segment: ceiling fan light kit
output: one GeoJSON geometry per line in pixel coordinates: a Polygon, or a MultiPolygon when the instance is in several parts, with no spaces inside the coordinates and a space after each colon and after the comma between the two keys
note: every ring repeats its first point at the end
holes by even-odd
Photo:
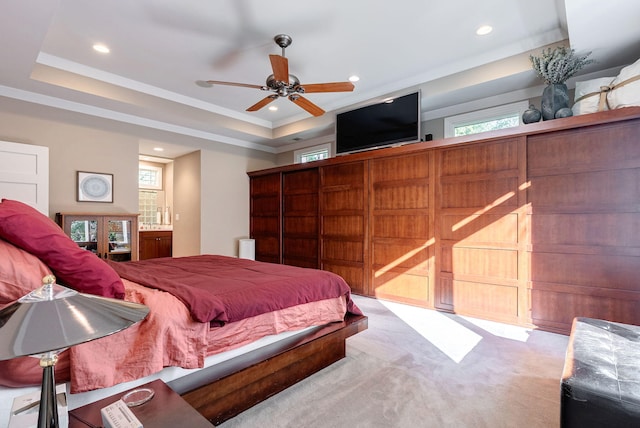
{"type": "Polygon", "coordinates": [[[267,77],[265,85],[259,85],[211,80],[195,82],[200,86],[207,87],[215,85],[222,85],[243,87],[273,92],[246,110],[251,112],[259,110],[280,97],[287,97],[294,103],[314,116],[320,116],[324,114],[324,110],[300,94],[309,93],[336,92],[349,92],[354,90],[353,82],[339,82],[308,84],[301,84],[299,79],[295,75],[289,74],[288,60],[285,56],[285,50],[292,42],[292,38],[285,34],[279,34],[274,37],[275,43],[282,48],[282,55],[269,55],[271,65],[273,73],[267,77]]]}

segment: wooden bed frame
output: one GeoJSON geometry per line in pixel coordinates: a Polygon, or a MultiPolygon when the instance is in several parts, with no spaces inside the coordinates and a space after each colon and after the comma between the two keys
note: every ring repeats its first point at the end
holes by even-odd
{"type": "Polygon", "coordinates": [[[242,355],[217,365],[198,386],[183,384],[185,377],[169,382],[169,386],[180,395],[193,407],[212,423],[218,425],[346,356],[346,339],[351,336],[368,328],[368,317],[347,314],[344,321],[325,325],[242,355]]]}

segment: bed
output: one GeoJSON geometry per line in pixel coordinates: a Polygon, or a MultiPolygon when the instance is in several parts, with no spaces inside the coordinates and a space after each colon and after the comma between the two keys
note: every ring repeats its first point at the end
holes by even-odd
{"type": "MultiPolygon", "coordinates": [[[[264,263],[224,256],[206,255],[109,264],[76,246],[51,219],[19,201],[2,199],[0,210],[0,305],[8,304],[39,286],[42,277],[51,272],[64,284],[83,292],[142,303],[150,307],[150,314],[144,321],[118,334],[70,348],[62,353],[56,368],[56,382],[68,382],[71,409],[126,388],[158,378],[163,379],[208,419],[218,424],[345,356],[345,339],[366,328],[367,320],[351,299],[349,287],[342,278],[329,272],[264,263]]],[[[35,358],[24,357],[0,362],[0,402],[26,387],[40,384],[41,371],[35,358]]]]}

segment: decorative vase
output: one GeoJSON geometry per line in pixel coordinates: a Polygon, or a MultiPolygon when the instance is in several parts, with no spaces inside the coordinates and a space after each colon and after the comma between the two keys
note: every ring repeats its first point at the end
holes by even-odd
{"type": "Polygon", "coordinates": [[[171,217],[170,208],[168,205],[165,209],[163,220],[165,225],[170,225],[171,223],[171,217]]]}
{"type": "Polygon", "coordinates": [[[543,120],[549,120],[554,119],[557,111],[564,108],[568,108],[569,98],[568,89],[566,84],[549,84],[544,90],[542,95],[541,104],[542,116],[543,120]]]}
{"type": "Polygon", "coordinates": [[[522,117],[523,123],[528,124],[537,122],[541,120],[541,112],[537,109],[535,107],[532,103],[527,110],[523,113],[522,117]]]}
{"type": "Polygon", "coordinates": [[[556,110],[555,116],[556,120],[558,118],[564,118],[573,116],[573,114],[572,109],[571,109],[567,107],[566,108],[562,108],[557,111],[556,110]]]}

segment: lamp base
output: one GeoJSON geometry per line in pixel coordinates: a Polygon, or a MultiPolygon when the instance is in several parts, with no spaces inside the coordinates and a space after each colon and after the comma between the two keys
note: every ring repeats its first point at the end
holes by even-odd
{"type": "Polygon", "coordinates": [[[39,409],[38,428],[58,428],[59,424],[55,386],[54,368],[57,361],[57,354],[50,353],[41,357],[40,364],[43,370],[41,393],[39,409]]]}
{"type": "MultiPolygon", "coordinates": [[[[18,428],[37,427],[39,415],[39,410],[41,394],[41,387],[36,390],[15,397],[10,407],[8,424],[6,425],[0,422],[0,426],[11,428],[18,428]]],[[[67,402],[67,388],[66,384],[58,384],[56,387],[56,397],[58,417],[58,424],[61,428],[65,428],[69,426],[69,412],[67,402]]]]}

